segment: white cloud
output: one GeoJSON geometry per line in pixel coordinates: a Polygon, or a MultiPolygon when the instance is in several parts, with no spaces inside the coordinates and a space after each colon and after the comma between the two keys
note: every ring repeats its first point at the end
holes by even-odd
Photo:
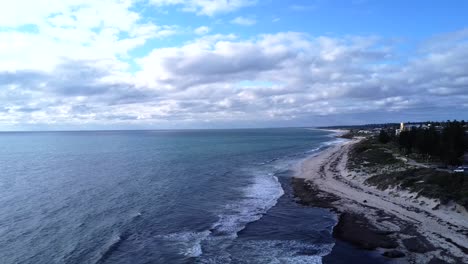
{"type": "MultiPolygon", "coordinates": [[[[25,7],[26,1],[11,1],[0,10],[0,127],[18,124],[64,124],[80,126],[126,124],[131,127],[136,125],[161,126],[174,124],[192,126],[201,120],[211,123],[248,124],[290,124],[307,125],[311,119],[322,117],[331,122],[333,116],[346,115],[385,117],[399,115],[411,119],[411,115],[429,119],[434,115],[443,117],[453,115],[464,116],[468,99],[468,31],[464,30],[441,35],[422,43],[422,47],[406,60],[399,57],[394,43],[375,36],[348,36],[342,37],[314,36],[298,32],[286,32],[258,35],[246,40],[234,35],[209,35],[210,28],[202,26],[193,31],[200,36],[183,44],[151,49],[137,59],[131,56],[131,51],[152,39],[166,37],[180,30],[178,26],[157,25],[141,17],[129,0],[107,0],[39,1],[31,3],[35,11],[25,10],[29,16],[14,16],[10,14],[25,7]]],[[[237,9],[244,1],[199,1],[166,0],[153,2],[159,5],[173,4],[200,14],[212,15],[237,9]]]]}
{"type": "Polygon", "coordinates": [[[117,64],[120,56],[125,57],[129,51],[145,43],[148,39],[168,36],[176,32],[176,28],[172,26],[159,26],[149,22],[143,23],[139,14],[131,10],[133,1],[125,0],[114,0],[92,1],[88,0],[32,1],[19,0],[21,1],[8,1],[0,10],[0,70],[31,69],[51,70],[64,59],[70,59],[74,60],[81,59],[87,60],[94,59],[115,60],[117,64]],[[24,30],[21,26],[31,26],[33,30],[24,30]]]}
{"type": "Polygon", "coordinates": [[[308,11],[315,10],[317,7],[314,5],[299,5],[295,4],[297,5],[291,5],[290,8],[291,10],[296,11],[308,11]]]}
{"type": "Polygon", "coordinates": [[[231,23],[244,26],[251,26],[255,24],[256,24],[256,20],[254,19],[244,17],[238,16],[240,17],[237,17],[232,20],[231,19],[231,23]]]}
{"type": "Polygon", "coordinates": [[[166,124],[167,119],[176,124],[193,124],[197,120],[238,124],[259,121],[277,123],[304,121],[312,117],[375,113],[402,113],[405,117],[423,110],[429,115],[434,113],[463,111],[468,97],[467,60],[466,43],[458,40],[450,45],[452,49],[436,50],[424,56],[412,58],[402,66],[389,66],[386,62],[393,52],[377,37],[347,37],[343,38],[313,37],[300,33],[286,32],[277,34],[261,35],[249,40],[241,40],[232,35],[219,35],[205,36],[179,47],[162,48],[156,49],[138,61],[142,70],[133,75],[125,73],[124,66],[118,67],[114,61],[70,61],[65,64],[59,64],[50,74],[37,71],[5,72],[0,74],[1,100],[4,104],[0,117],[0,122],[9,124],[27,122],[38,124],[45,122],[83,124],[117,124],[123,123],[131,125],[166,124]]]}
{"type": "Polygon", "coordinates": [[[212,30],[209,27],[205,26],[201,26],[199,27],[194,30],[195,34],[200,35],[204,35],[210,32],[212,30]]]}
{"type": "Polygon", "coordinates": [[[256,115],[285,120],[302,116],[359,113],[375,111],[391,112],[415,109],[435,104],[434,112],[455,105],[463,106],[462,101],[468,98],[466,71],[466,44],[452,43],[452,49],[422,57],[415,57],[402,67],[387,65],[388,59],[394,57],[392,50],[387,47],[384,40],[374,37],[351,37],[341,38],[319,37],[313,38],[300,33],[281,33],[270,35],[263,35],[254,40],[237,40],[217,38],[209,39],[203,38],[178,48],[158,49],[140,61],[143,70],[138,77],[146,80],[147,85],[153,89],[164,89],[184,98],[202,98],[213,103],[221,101],[224,107],[236,112],[242,109],[247,116],[253,104],[256,115]],[[268,82],[274,84],[247,87],[235,84],[245,80],[261,83],[268,82]],[[453,47],[460,45],[459,49],[453,51],[453,47]],[[448,97],[442,100],[440,96],[448,97]]]}
{"type": "Polygon", "coordinates": [[[179,5],[183,7],[183,11],[189,12],[193,12],[202,15],[213,16],[222,13],[226,13],[235,11],[244,7],[250,6],[256,4],[257,0],[150,0],[151,3],[158,6],[179,5]]]}
{"type": "Polygon", "coordinates": [[[17,1],[6,1],[0,10],[0,26],[7,27],[16,27],[29,24],[38,25],[44,24],[47,20],[55,26],[68,25],[90,28],[89,27],[97,27],[100,22],[106,27],[115,27],[121,29],[128,30],[135,21],[139,19],[139,14],[128,10],[132,5],[132,0],[104,0],[100,1],[84,0],[38,0],[34,1],[26,0],[19,0],[17,1]]]}

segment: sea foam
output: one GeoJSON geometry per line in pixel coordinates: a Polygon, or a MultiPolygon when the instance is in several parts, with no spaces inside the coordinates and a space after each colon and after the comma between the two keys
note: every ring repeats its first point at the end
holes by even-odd
{"type": "Polygon", "coordinates": [[[224,251],[230,242],[237,237],[237,233],[243,229],[249,223],[259,220],[262,216],[269,209],[275,205],[277,201],[284,193],[278,178],[271,173],[264,170],[254,170],[250,169],[249,171],[252,175],[251,182],[246,186],[241,189],[242,195],[238,201],[226,205],[218,214],[218,220],[212,225],[211,229],[200,232],[186,232],[174,233],[162,236],[164,240],[173,242],[181,248],[180,254],[189,257],[200,257],[203,253],[204,246],[212,250],[224,251]]]}

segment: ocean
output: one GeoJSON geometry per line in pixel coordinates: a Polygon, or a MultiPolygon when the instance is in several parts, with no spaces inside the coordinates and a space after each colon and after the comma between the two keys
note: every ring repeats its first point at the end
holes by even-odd
{"type": "Polygon", "coordinates": [[[0,264],[105,263],[321,263],[324,256],[329,255],[335,244],[331,234],[337,220],[336,215],[325,209],[302,207],[296,203],[289,185],[293,167],[301,160],[325,148],[337,140],[331,132],[302,128],[278,129],[117,131],[49,132],[0,132],[0,264]]]}

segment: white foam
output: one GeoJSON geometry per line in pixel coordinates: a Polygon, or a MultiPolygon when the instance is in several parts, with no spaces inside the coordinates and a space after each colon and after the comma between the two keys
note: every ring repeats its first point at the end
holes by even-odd
{"type": "Polygon", "coordinates": [[[174,233],[162,236],[163,239],[174,242],[182,249],[180,253],[185,256],[192,257],[200,257],[203,253],[202,246],[204,241],[209,248],[217,247],[221,251],[226,251],[222,244],[228,244],[237,237],[237,233],[243,229],[249,223],[258,220],[272,207],[276,204],[278,198],[282,196],[284,192],[277,178],[271,173],[264,171],[257,171],[250,170],[250,174],[253,174],[252,183],[242,189],[243,194],[240,200],[224,207],[218,216],[218,221],[212,226],[211,231],[195,232],[186,232],[174,233]]]}
{"type": "Polygon", "coordinates": [[[197,257],[203,254],[201,242],[210,235],[210,231],[207,230],[202,232],[185,232],[173,233],[166,235],[159,236],[166,240],[175,242],[175,243],[180,245],[181,250],[180,253],[185,256],[190,257],[197,257]]]}
{"type": "Polygon", "coordinates": [[[328,147],[329,146],[337,145],[338,144],[348,141],[348,139],[340,138],[336,138],[333,140],[324,142],[323,144],[322,142],[323,145],[328,147]]]}
{"type": "MultiPolygon", "coordinates": [[[[179,244],[182,249],[180,254],[190,257],[199,257],[203,255],[203,247],[211,252],[215,250],[219,252],[215,256],[207,256],[199,258],[199,261],[210,263],[213,261],[213,257],[221,259],[225,262],[230,259],[230,254],[228,248],[237,236],[238,233],[245,228],[247,224],[258,220],[271,208],[276,205],[277,201],[285,193],[278,179],[273,172],[283,171],[290,168],[299,161],[297,159],[293,160],[274,159],[266,164],[244,169],[244,173],[251,175],[251,182],[240,190],[243,194],[238,200],[223,207],[218,214],[219,219],[211,227],[211,231],[195,232],[184,232],[167,235],[164,238],[179,244]]],[[[308,251],[316,245],[303,244],[297,241],[253,241],[249,242],[253,248],[258,247],[258,252],[262,252],[265,248],[271,248],[265,252],[269,252],[264,256],[274,256],[271,263],[321,263],[322,256],[327,254],[332,250],[330,248],[317,255],[297,254],[298,251],[308,251]],[[275,255],[275,251],[282,252],[275,255]]],[[[323,145],[316,150],[318,150],[324,147],[323,145]]]]}
{"type": "Polygon", "coordinates": [[[322,147],[318,147],[314,148],[310,150],[306,151],[306,153],[311,153],[319,151],[322,147]]]}
{"type": "Polygon", "coordinates": [[[234,236],[245,227],[245,225],[261,218],[266,211],[275,205],[277,201],[284,193],[284,192],[277,178],[272,173],[260,172],[255,172],[257,175],[253,177],[251,184],[243,189],[244,194],[241,200],[227,205],[219,216],[219,220],[214,224],[213,229],[219,232],[223,235],[230,236],[234,236]]]}
{"type": "Polygon", "coordinates": [[[248,241],[243,241],[238,246],[241,248],[237,248],[236,252],[241,252],[241,256],[235,255],[234,258],[243,257],[241,258],[248,259],[252,263],[313,263],[322,263],[322,257],[329,254],[335,244],[322,244],[318,245],[302,242],[295,240],[250,240],[248,241]]]}

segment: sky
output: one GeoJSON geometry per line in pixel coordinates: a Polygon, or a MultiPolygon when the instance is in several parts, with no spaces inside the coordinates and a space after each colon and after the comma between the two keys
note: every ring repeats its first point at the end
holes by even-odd
{"type": "Polygon", "coordinates": [[[0,130],[176,129],[193,128],[239,128],[342,125],[410,121],[468,119],[468,0],[451,1],[305,0],[299,1],[261,0],[0,0],[0,130]]]}

